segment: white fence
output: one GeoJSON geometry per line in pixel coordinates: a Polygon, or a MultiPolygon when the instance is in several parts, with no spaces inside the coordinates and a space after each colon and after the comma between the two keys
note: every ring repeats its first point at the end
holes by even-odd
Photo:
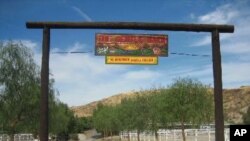
{"type": "MultiPolygon", "coordinates": [[[[34,141],[33,135],[31,134],[15,134],[14,137],[14,141],[34,141]]],[[[0,134],[0,141],[10,141],[10,137],[6,134],[0,134]]]]}
{"type": "Polygon", "coordinates": [[[8,135],[6,134],[0,134],[0,141],[9,141],[10,139],[8,135]]]}
{"type": "MultiPolygon", "coordinates": [[[[186,141],[215,141],[215,133],[214,129],[185,129],[185,133],[186,141]]],[[[182,131],[178,129],[169,130],[161,129],[157,131],[159,141],[182,141],[182,131]]],[[[120,137],[122,141],[127,140],[130,138],[130,141],[137,141],[137,133],[136,131],[132,131],[130,132],[122,132],[120,133],[120,137]]],[[[156,141],[154,133],[145,131],[147,132],[144,132],[140,133],[140,140],[143,141],[156,141]]],[[[227,127],[224,132],[225,134],[225,141],[229,141],[229,130],[227,127]]]]}

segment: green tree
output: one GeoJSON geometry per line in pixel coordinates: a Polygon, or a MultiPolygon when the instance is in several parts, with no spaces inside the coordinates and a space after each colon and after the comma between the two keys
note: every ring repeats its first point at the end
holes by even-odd
{"type": "Polygon", "coordinates": [[[33,56],[30,49],[29,49],[20,43],[14,43],[10,41],[5,44],[1,43],[0,46],[0,90],[0,116],[2,119],[0,125],[3,125],[4,130],[11,134],[11,140],[13,140],[13,136],[16,132],[29,130],[37,128],[36,120],[38,117],[38,113],[39,107],[37,105],[39,101],[39,75],[37,70],[37,66],[33,60],[33,56]]]}
{"type": "Polygon", "coordinates": [[[136,130],[138,135],[137,136],[138,141],[140,140],[140,133],[146,130],[153,131],[155,134],[156,140],[158,140],[158,136],[157,131],[161,128],[167,128],[175,126],[181,126],[183,139],[185,141],[185,129],[186,125],[190,125],[197,126],[201,124],[210,123],[213,119],[213,106],[212,95],[209,90],[208,86],[204,85],[200,82],[189,78],[182,78],[175,80],[171,87],[165,87],[156,89],[152,89],[143,91],[139,91],[135,97],[124,99],[122,100],[120,105],[113,106],[109,106],[99,105],[93,116],[94,126],[95,128],[104,133],[104,136],[110,131],[114,132],[114,128],[116,132],[117,131],[129,131],[136,130]]]}
{"type": "Polygon", "coordinates": [[[120,114],[120,118],[122,125],[123,129],[128,131],[135,130],[137,131],[137,137],[138,141],[140,140],[140,133],[146,130],[148,125],[149,119],[149,97],[145,95],[143,95],[144,93],[145,92],[142,91],[138,92],[136,97],[134,98],[126,99],[122,101],[121,105],[120,114]]]}
{"type": "Polygon", "coordinates": [[[66,104],[63,103],[59,101],[55,101],[57,102],[50,103],[51,108],[50,109],[50,115],[49,113],[50,119],[50,133],[55,134],[65,134],[69,133],[68,128],[70,119],[70,115],[73,114],[69,110],[66,104]]]}
{"type": "Polygon", "coordinates": [[[77,127],[76,125],[77,128],[77,132],[76,130],[77,133],[80,132],[91,129],[93,126],[93,124],[92,117],[82,117],[78,118],[75,118],[77,122],[77,127]]]}
{"type": "MultiPolygon", "coordinates": [[[[135,100],[134,103],[134,108],[132,110],[133,116],[131,117],[133,121],[133,126],[137,131],[137,140],[140,141],[140,133],[146,130],[147,127],[149,122],[149,109],[150,111],[149,104],[149,97],[147,96],[142,95],[138,95],[135,100]]],[[[142,93],[141,91],[140,93],[142,93]]]]}
{"type": "Polygon", "coordinates": [[[167,104],[164,97],[165,91],[167,89],[161,88],[157,88],[159,89],[154,88],[147,92],[150,94],[145,96],[149,97],[146,99],[149,99],[149,104],[148,108],[149,113],[148,118],[148,125],[147,127],[149,130],[154,132],[156,140],[158,141],[158,135],[157,131],[160,130],[158,129],[164,127],[165,123],[168,123],[165,121],[169,121],[169,119],[167,119],[167,110],[166,106],[167,104]]]}
{"type": "MultiPolygon", "coordinates": [[[[32,51],[21,43],[15,43],[10,41],[4,44],[2,42],[0,45],[0,127],[7,133],[11,135],[11,140],[13,140],[13,136],[15,133],[26,132],[30,132],[37,136],[38,133],[40,109],[39,111],[40,95],[40,72],[39,68],[35,63],[33,57],[32,51]]],[[[55,134],[67,134],[72,131],[68,130],[72,128],[71,122],[75,118],[72,111],[71,112],[67,105],[59,101],[56,97],[56,91],[54,88],[54,80],[50,78],[49,89],[49,107],[50,133],[55,134]]]]}
{"type": "Polygon", "coordinates": [[[94,111],[93,118],[93,122],[94,126],[97,130],[102,132],[104,137],[107,137],[108,135],[112,136],[114,133],[118,133],[120,128],[120,121],[118,115],[118,107],[116,106],[98,106],[97,110],[94,111]]]}
{"type": "Polygon", "coordinates": [[[70,116],[69,114],[70,121],[69,119],[68,127],[68,131],[71,133],[82,133],[82,132],[93,128],[93,122],[92,117],[75,117],[72,113],[70,116]]]}
{"type": "MultiPolygon", "coordinates": [[[[134,109],[133,111],[134,105],[134,100],[130,98],[131,99],[123,99],[121,102],[119,113],[119,118],[121,122],[121,131],[126,131],[128,132],[135,129],[134,126],[133,121],[134,123],[133,119],[134,113],[133,114],[134,109]]],[[[130,138],[127,139],[130,140],[130,138]]]]}
{"type": "Polygon", "coordinates": [[[178,78],[180,79],[176,79],[169,89],[169,98],[168,103],[171,108],[171,113],[175,120],[174,123],[176,123],[180,124],[182,131],[183,141],[186,141],[184,129],[185,131],[185,124],[190,125],[198,125],[211,122],[213,110],[212,94],[208,91],[208,86],[204,85],[200,82],[192,79],[190,78],[178,78]]]}
{"type": "Polygon", "coordinates": [[[68,139],[69,134],[72,133],[76,133],[78,125],[77,119],[74,115],[73,111],[70,110],[67,104],[64,103],[60,101],[57,97],[58,94],[59,96],[59,93],[54,87],[55,80],[54,79],[50,79],[49,86],[49,133],[53,135],[56,135],[62,139],[68,139]]]}

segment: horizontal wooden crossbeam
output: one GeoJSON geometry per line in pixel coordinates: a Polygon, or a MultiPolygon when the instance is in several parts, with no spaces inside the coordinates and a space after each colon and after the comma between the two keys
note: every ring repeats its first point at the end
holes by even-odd
{"type": "Polygon", "coordinates": [[[234,31],[234,26],[232,25],[227,25],[207,24],[193,24],[173,23],[155,23],[135,22],[27,22],[26,25],[27,28],[44,28],[44,27],[56,29],[120,29],[141,30],[160,30],[177,31],[181,31],[202,32],[211,32],[215,30],[216,30],[221,33],[233,33],[234,31]]]}

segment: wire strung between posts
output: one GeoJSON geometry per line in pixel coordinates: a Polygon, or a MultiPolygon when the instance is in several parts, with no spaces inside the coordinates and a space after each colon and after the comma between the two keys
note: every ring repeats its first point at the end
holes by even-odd
{"type": "Polygon", "coordinates": [[[58,52],[52,52],[52,54],[68,54],[69,53],[74,54],[81,53],[79,54],[86,53],[92,53],[92,51],[78,51],[66,52],[60,51],[58,52]]]}
{"type": "MultiPolygon", "coordinates": [[[[189,56],[196,57],[209,57],[212,55],[198,54],[184,53],[170,52],[170,54],[175,55],[189,56]]],[[[62,51],[58,52],[52,52],[52,54],[69,54],[67,53],[74,54],[80,54],[87,53],[91,53],[94,51],[77,51],[67,52],[62,51]]]]}
{"type": "Polygon", "coordinates": [[[180,53],[170,52],[170,54],[177,55],[182,55],[189,56],[193,56],[196,57],[194,56],[201,57],[210,57],[210,55],[200,54],[196,54],[184,53],[180,53]]]}

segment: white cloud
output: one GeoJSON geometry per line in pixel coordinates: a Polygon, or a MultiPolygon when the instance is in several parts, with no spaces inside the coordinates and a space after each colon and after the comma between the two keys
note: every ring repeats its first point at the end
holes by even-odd
{"type": "Polygon", "coordinates": [[[213,24],[224,24],[232,22],[233,20],[239,16],[239,11],[235,9],[234,8],[232,4],[227,4],[219,7],[214,11],[204,15],[198,17],[198,22],[202,23],[213,24]]]}
{"type": "Polygon", "coordinates": [[[223,46],[222,51],[226,53],[231,53],[235,54],[244,55],[244,54],[246,55],[250,55],[250,44],[246,42],[234,42],[236,43],[230,42],[232,43],[225,43],[223,46]]]}
{"type": "Polygon", "coordinates": [[[84,12],[79,8],[75,6],[72,6],[72,9],[78,13],[82,18],[89,22],[92,22],[93,21],[88,14],[84,12]]]}
{"type": "Polygon", "coordinates": [[[31,49],[34,49],[38,47],[38,44],[34,42],[33,42],[30,40],[21,40],[22,44],[31,49]]]}
{"type": "MultiPolygon", "coordinates": [[[[99,57],[88,54],[50,54],[50,71],[53,74],[49,76],[55,79],[55,87],[59,90],[60,94],[59,99],[71,106],[81,105],[123,92],[149,88],[154,85],[169,84],[175,77],[184,77],[188,76],[199,79],[201,81],[206,84],[211,84],[213,87],[212,64],[196,67],[195,65],[190,67],[180,66],[178,68],[174,68],[165,72],[160,69],[156,71],[151,69],[149,67],[145,67],[134,69],[133,66],[125,65],[105,65],[104,57],[99,57]]],[[[249,84],[248,73],[250,69],[250,64],[247,62],[231,62],[222,64],[223,70],[223,87],[234,87],[249,84]]],[[[70,51],[78,51],[86,48],[87,45],[77,42],[65,50],[70,51]]],[[[41,52],[35,51],[35,58],[37,63],[41,65],[41,52]]],[[[39,44],[31,41],[26,41],[25,44],[33,46],[39,44]]],[[[53,49],[57,50],[61,51],[58,49],[53,49]]]]}
{"type": "Polygon", "coordinates": [[[131,80],[141,80],[150,79],[152,80],[160,77],[161,75],[160,73],[155,71],[149,70],[140,70],[138,71],[130,71],[126,73],[125,73],[123,77],[126,79],[131,80]]]}
{"type": "MultiPolygon", "coordinates": [[[[197,22],[201,23],[210,24],[233,24],[235,27],[235,31],[234,33],[226,34],[221,34],[220,40],[221,40],[222,51],[229,53],[238,53],[247,51],[245,46],[250,43],[249,39],[250,37],[250,29],[249,25],[250,21],[250,15],[249,11],[249,7],[246,6],[245,2],[240,2],[238,3],[233,3],[220,6],[214,11],[211,12],[204,15],[199,16],[196,18],[197,22]],[[232,45],[234,45],[237,44],[232,50],[232,45]],[[232,51],[234,50],[239,50],[237,51],[232,51]],[[231,47],[226,47],[229,46],[231,47]]],[[[203,46],[210,45],[211,43],[211,37],[210,35],[206,35],[201,38],[195,42],[190,45],[193,46],[203,46]]]]}
{"type": "Polygon", "coordinates": [[[195,79],[199,79],[198,80],[203,82],[204,83],[209,85],[209,84],[213,85],[212,65],[211,64],[209,65],[205,65],[197,67],[198,66],[185,67],[187,68],[182,67],[177,69],[172,70],[169,75],[169,77],[173,79],[177,77],[175,76],[182,77],[190,77],[195,79]]]}
{"type": "MultiPolygon", "coordinates": [[[[235,27],[235,32],[228,34],[220,34],[221,46],[222,53],[224,58],[222,58],[223,62],[222,61],[223,83],[224,87],[238,87],[242,85],[249,85],[250,81],[249,77],[250,64],[249,59],[250,61],[250,28],[249,24],[250,22],[250,18],[249,5],[246,5],[247,1],[240,1],[242,2],[237,1],[236,3],[227,4],[219,7],[212,11],[204,15],[201,15],[196,18],[196,21],[200,23],[224,24],[233,24],[235,27]]],[[[206,35],[201,38],[192,44],[192,46],[204,46],[211,45],[211,35],[206,35]]],[[[206,68],[204,68],[205,73],[206,72],[206,68]]],[[[209,70],[209,66],[207,69],[209,70]]]]}
{"type": "Polygon", "coordinates": [[[206,36],[202,38],[191,45],[193,47],[197,47],[211,44],[211,36],[206,36]]]}
{"type": "MultiPolygon", "coordinates": [[[[105,89],[105,87],[95,87],[99,85],[105,85],[114,83],[112,79],[110,82],[107,78],[112,78],[112,75],[116,75],[125,71],[126,71],[128,66],[114,65],[111,66],[105,65],[104,57],[97,57],[90,54],[54,54],[50,54],[50,70],[51,74],[50,77],[55,79],[55,87],[59,90],[60,94],[59,99],[66,103],[70,105],[78,105],[90,102],[99,99],[103,98],[103,93],[107,95],[114,94],[112,89],[105,89]],[[97,90],[102,93],[93,93],[97,90]]],[[[71,46],[66,49],[66,51],[77,51],[85,49],[86,45],[76,42],[71,46]]],[[[41,52],[34,51],[35,53],[35,60],[37,64],[41,65],[41,52]]],[[[52,52],[62,51],[59,49],[53,47],[52,52]]],[[[115,78],[114,81],[115,81],[120,78],[115,78]]]]}
{"type": "MultiPolygon", "coordinates": [[[[216,10],[196,18],[197,22],[204,23],[214,23],[233,24],[235,27],[235,31],[234,33],[226,34],[220,34],[221,46],[222,54],[230,55],[232,56],[239,55],[245,60],[249,60],[250,58],[250,46],[249,48],[250,42],[250,25],[249,27],[250,20],[250,16],[249,7],[246,3],[248,2],[244,1],[243,2],[233,3],[224,5],[217,8],[216,9],[216,10]]],[[[207,35],[200,38],[200,39],[190,45],[193,46],[211,46],[211,35],[207,35]]],[[[227,61],[229,60],[224,60],[227,61]]]]}
{"type": "Polygon", "coordinates": [[[250,63],[246,62],[239,63],[231,62],[229,63],[224,63],[223,66],[223,78],[225,82],[234,83],[246,82],[250,83],[249,77],[250,63]]]}
{"type": "MultiPolygon", "coordinates": [[[[211,43],[212,39],[211,41],[211,35],[207,35],[202,37],[199,39],[199,40],[191,44],[191,47],[197,47],[206,46],[210,45],[211,47],[211,43]]],[[[220,34],[220,39],[221,41],[230,39],[231,38],[235,35],[232,34],[220,34]]]]}
{"type": "Polygon", "coordinates": [[[148,86],[152,83],[152,78],[160,75],[149,70],[145,70],[131,71],[129,66],[113,65],[105,65],[104,57],[95,57],[87,54],[85,55],[68,55],[61,56],[55,55],[51,55],[51,69],[53,74],[56,81],[56,86],[61,93],[60,99],[70,105],[77,105],[84,104],[110,96],[116,94],[127,91],[130,91],[148,86]],[[140,83],[143,81],[145,83],[140,83]]]}
{"type": "Polygon", "coordinates": [[[24,39],[18,39],[14,40],[3,40],[3,44],[5,44],[9,42],[10,41],[14,43],[14,44],[18,44],[21,43],[25,46],[33,50],[35,50],[38,46],[38,44],[37,43],[30,40],[24,39]]]}
{"type": "MultiPolygon", "coordinates": [[[[249,62],[241,62],[231,61],[233,62],[223,63],[222,64],[222,73],[223,87],[226,88],[239,87],[245,85],[250,85],[250,80],[248,76],[249,76],[250,64],[249,62]]],[[[170,78],[175,78],[170,76],[174,76],[184,77],[188,76],[192,78],[196,78],[206,84],[210,84],[213,88],[213,72],[212,63],[211,65],[207,65],[201,66],[198,68],[195,67],[187,68],[184,70],[183,70],[180,68],[173,70],[168,74],[169,76],[164,76],[170,78]]]]}
{"type": "MultiPolygon", "coordinates": [[[[110,96],[116,94],[123,92],[135,90],[148,87],[162,75],[159,73],[144,67],[137,69],[136,71],[132,69],[135,66],[127,65],[105,65],[105,57],[95,56],[91,54],[50,54],[50,71],[52,75],[49,76],[55,79],[55,87],[59,90],[60,94],[59,99],[64,102],[69,104],[70,106],[77,105],[81,105],[110,96]]],[[[66,49],[66,51],[75,51],[84,50],[87,45],[77,42],[71,46],[66,49]]],[[[36,62],[41,65],[41,53],[35,53],[36,62]]],[[[59,49],[53,49],[53,51],[62,51],[59,49]]]]}
{"type": "Polygon", "coordinates": [[[78,54],[70,55],[69,55],[51,56],[51,69],[53,74],[56,81],[56,87],[58,88],[62,95],[60,99],[70,105],[74,105],[85,104],[82,102],[90,102],[94,100],[100,99],[108,95],[114,94],[114,88],[120,90],[121,86],[117,87],[118,83],[113,81],[117,81],[119,73],[122,73],[126,68],[119,66],[105,66],[104,62],[104,58],[100,58],[87,55],[78,54]],[[110,88],[110,85],[113,85],[113,89],[110,88]]]}

